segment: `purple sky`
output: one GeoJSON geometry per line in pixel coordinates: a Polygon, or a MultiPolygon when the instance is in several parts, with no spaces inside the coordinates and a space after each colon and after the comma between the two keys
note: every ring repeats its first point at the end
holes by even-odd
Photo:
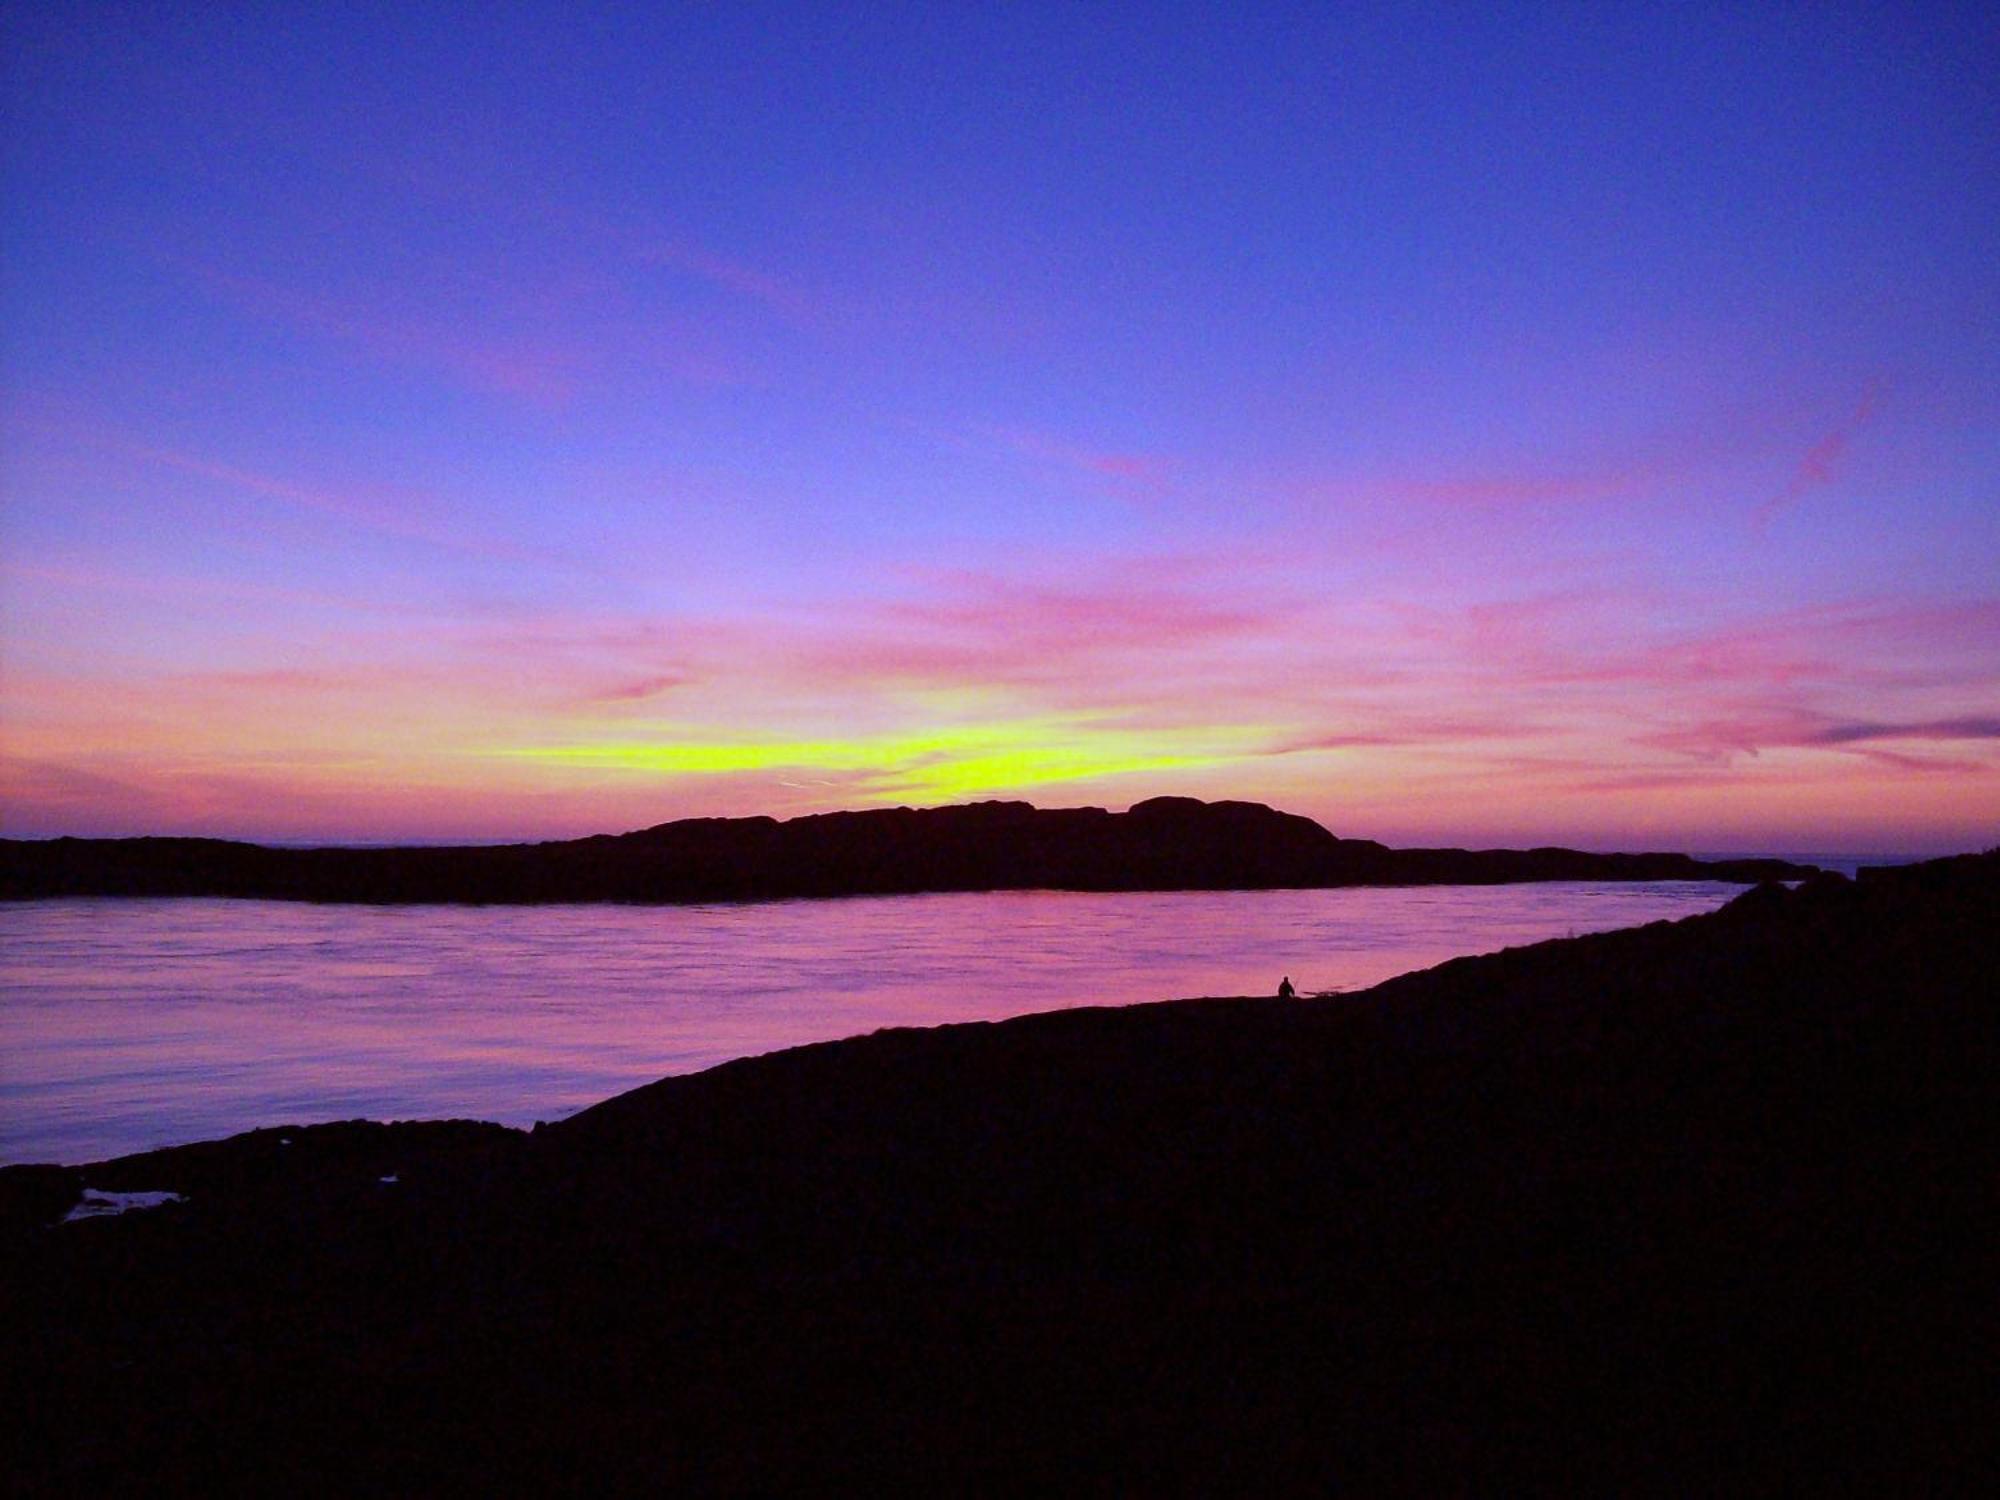
{"type": "Polygon", "coordinates": [[[229,6],[11,3],[5,11],[4,258],[0,327],[0,817],[10,834],[182,832],[323,839],[551,837],[703,813],[793,812],[998,795],[1119,806],[1158,792],[1260,798],[1384,840],[1920,852],[2000,841],[2000,18],[1984,6],[229,6]]]}

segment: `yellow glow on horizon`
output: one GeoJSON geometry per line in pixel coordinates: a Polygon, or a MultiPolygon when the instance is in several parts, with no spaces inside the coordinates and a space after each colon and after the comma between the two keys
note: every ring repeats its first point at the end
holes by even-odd
{"type": "Polygon", "coordinates": [[[539,763],[611,768],[675,776],[783,771],[805,776],[832,774],[847,777],[858,794],[940,803],[1003,791],[1131,773],[1219,766],[1255,755],[1271,732],[1243,727],[1143,732],[1082,721],[1038,719],[956,726],[932,731],[845,739],[631,740],[505,749],[495,753],[539,763]]]}

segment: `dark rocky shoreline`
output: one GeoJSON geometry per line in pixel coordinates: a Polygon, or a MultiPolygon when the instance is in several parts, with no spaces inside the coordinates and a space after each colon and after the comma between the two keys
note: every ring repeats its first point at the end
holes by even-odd
{"type": "Polygon", "coordinates": [[[826,814],[781,821],[766,817],[682,820],[631,833],[558,842],[458,848],[290,849],[221,840],[180,838],[0,840],[0,900],[80,896],[208,896],[372,903],[685,902],[1032,888],[1099,891],[1498,883],[1558,880],[1715,880],[1748,883],[1806,877],[1813,869],[1776,860],[1697,861],[1682,853],[1600,854],[1557,848],[1524,850],[1392,849],[1374,841],[1337,838],[1318,824],[1253,803],[1155,798],[1118,815],[1096,808],[1041,810],[1019,802],[826,814]]]}
{"type": "Polygon", "coordinates": [[[1988,1480],[2000,853],[1752,890],[1715,914],[1461,960],[1335,1000],[1194,1000],[880,1034],[761,1057],[646,1086],[531,1134],[471,1123],[288,1127],[91,1166],[0,1171],[0,1328],[19,1491],[527,1493],[679,1487],[732,1491],[892,1484],[961,1490],[1537,1489],[1957,1491],[1988,1480]],[[187,1201],[115,1218],[55,1224],[82,1189],[179,1191],[187,1201]]]}

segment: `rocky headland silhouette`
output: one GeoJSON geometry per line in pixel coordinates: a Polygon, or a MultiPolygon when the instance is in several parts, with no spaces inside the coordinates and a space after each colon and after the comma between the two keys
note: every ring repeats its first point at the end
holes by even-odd
{"type": "Polygon", "coordinates": [[[929,809],[898,808],[804,816],[688,819],[629,833],[564,841],[472,847],[290,848],[198,838],[0,840],[0,900],[68,896],[219,896],[380,903],[682,902],[1029,888],[1099,891],[1495,883],[1560,880],[1714,880],[1746,883],[1806,877],[1813,868],[1765,858],[1698,861],[1678,853],[1602,854],[1559,848],[1520,850],[1393,849],[1374,841],[1339,838],[1311,820],[1254,803],[1160,796],[1116,814],[1099,808],[1041,810],[1026,803],[994,801],[929,809]]]}
{"type": "Polygon", "coordinates": [[[1713,914],[1458,960],[1343,998],[1194,1000],[880,1034],[747,1060],[644,1087],[530,1134],[477,1123],[299,1125],[91,1165],[0,1171],[0,1339],[17,1493],[497,1493],[872,1487],[1197,1493],[1330,1489],[1945,1493],[1980,1489],[1989,1421],[2000,852],[1751,890],[1713,914]],[[145,1211],[60,1223],[86,1190],[181,1195],[145,1211]]]}

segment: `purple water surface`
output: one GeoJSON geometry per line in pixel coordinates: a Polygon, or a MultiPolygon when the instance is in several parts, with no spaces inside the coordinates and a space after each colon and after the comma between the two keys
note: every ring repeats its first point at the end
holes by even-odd
{"type": "Polygon", "coordinates": [[[66,900],[0,906],[0,1162],[90,1160],[267,1125],[344,1118],[475,1117],[519,1124],[558,1117],[637,1084],[746,1055],[893,1026],[990,1019],[1068,1006],[1271,992],[1287,973],[1302,992],[1355,989],[1453,956],[1711,910],[1741,888],[1709,883],[1555,884],[1207,893],[978,893],[709,906],[365,907],[220,900],[66,900]]]}

